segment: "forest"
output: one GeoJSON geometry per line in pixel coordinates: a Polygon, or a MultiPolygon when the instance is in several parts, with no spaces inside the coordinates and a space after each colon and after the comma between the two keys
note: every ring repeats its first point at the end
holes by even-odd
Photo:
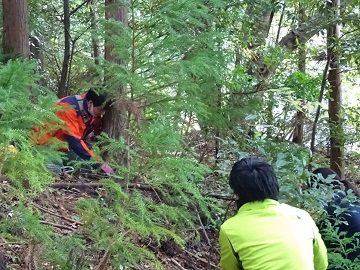
{"type": "MultiPolygon", "coordinates": [[[[256,156],[268,162],[274,167],[280,186],[280,202],[305,209],[317,223],[326,216],[327,193],[325,189],[307,188],[313,169],[326,166],[356,186],[360,186],[360,89],[360,27],[360,2],[356,0],[39,0],[1,0],[0,93],[0,269],[60,269],[64,270],[145,269],[220,269],[218,235],[220,225],[236,212],[235,197],[229,186],[229,174],[233,163],[243,157],[256,156]],[[92,172],[76,173],[77,169],[92,164],[93,160],[74,162],[75,173],[53,174],[48,165],[63,158],[63,153],[52,147],[37,145],[31,138],[32,127],[53,124],[57,128],[63,124],[55,115],[58,98],[82,94],[90,89],[106,93],[114,103],[100,120],[102,131],[93,142],[92,151],[110,165],[114,173],[107,175],[92,172]]],[[[322,236],[338,243],[328,249],[329,268],[359,270],[360,258],[350,262],[346,255],[360,246],[357,238],[348,238],[330,226],[322,236]]],[[[356,200],[354,194],[349,194],[349,200],[356,200]]]]}

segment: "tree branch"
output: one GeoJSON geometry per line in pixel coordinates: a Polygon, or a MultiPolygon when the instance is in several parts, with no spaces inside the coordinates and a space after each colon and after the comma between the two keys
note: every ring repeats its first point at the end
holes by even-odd
{"type": "Polygon", "coordinates": [[[256,85],[256,90],[247,92],[232,92],[233,95],[251,95],[256,93],[265,91],[269,90],[269,88],[265,88],[262,83],[258,83],[260,84],[256,85]]]}
{"type": "MultiPolygon", "coordinates": [[[[288,49],[293,50],[297,48],[297,44],[303,44],[311,38],[321,30],[325,29],[334,24],[334,21],[338,19],[337,17],[332,17],[331,16],[329,20],[329,14],[323,14],[323,13],[313,17],[308,21],[306,21],[302,24],[296,29],[292,30],[280,40],[279,45],[288,49]],[[318,23],[322,21],[324,23],[318,23]]],[[[352,0],[343,0],[341,3],[341,7],[345,7],[352,0]]]]}
{"type": "Polygon", "coordinates": [[[38,221],[42,224],[48,225],[61,229],[63,229],[71,231],[75,231],[75,229],[71,227],[68,226],[55,223],[48,222],[46,221],[40,220],[38,221]]]}
{"type": "MultiPolygon", "coordinates": [[[[68,189],[75,188],[79,189],[86,188],[99,188],[103,187],[103,184],[98,182],[83,183],[79,183],[69,182],[70,183],[62,182],[58,182],[60,183],[55,183],[50,185],[51,188],[64,189],[68,189]]],[[[152,186],[145,184],[127,184],[123,186],[126,187],[130,189],[137,189],[150,191],[154,192],[154,188],[152,186]]],[[[225,194],[205,193],[207,194],[203,194],[203,196],[208,197],[210,197],[227,201],[232,201],[235,199],[225,194]]]]}
{"type": "Polygon", "coordinates": [[[277,44],[279,40],[281,28],[283,20],[284,14],[285,14],[285,10],[286,6],[284,2],[283,6],[279,22],[278,29],[277,33],[276,38],[275,44],[277,44]]]}
{"type": "Polygon", "coordinates": [[[330,55],[328,55],[327,58],[328,58],[327,61],[323,74],[321,85],[321,87],[318,100],[318,105],[315,118],[313,124],[311,139],[311,146],[310,148],[313,153],[315,149],[315,140],[317,124],[320,116],[321,104],[323,97],[327,79],[327,75],[330,63],[330,55]]]}
{"type": "Polygon", "coordinates": [[[85,0],[83,3],[78,6],[73,10],[71,11],[69,15],[71,16],[75,13],[82,7],[89,2],[89,0],[85,0]]]}
{"type": "MultiPolygon", "coordinates": [[[[294,51],[298,46],[300,44],[304,44],[315,35],[319,33],[320,31],[325,29],[334,24],[334,22],[338,20],[338,17],[334,16],[329,18],[329,14],[323,14],[321,13],[311,18],[307,21],[303,22],[300,26],[292,30],[286,35],[281,39],[277,45],[286,49],[290,51],[294,51]]],[[[258,67],[257,76],[263,79],[266,79],[272,75],[275,71],[279,65],[275,65],[268,67],[264,62],[260,56],[259,59],[256,63],[258,67]]],[[[344,7],[352,1],[350,0],[343,0],[341,3],[341,7],[344,7]]]]}
{"type": "Polygon", "coordinates": [[[32,205],[40,210],[56,217],[61,218],[69,222],[74,223],[79,225],[83,225],[84,224],[80,222],[66,217],[53,212],[47,209],[43,208],[43,207],[32,202],[31,205],[32,205]]]}

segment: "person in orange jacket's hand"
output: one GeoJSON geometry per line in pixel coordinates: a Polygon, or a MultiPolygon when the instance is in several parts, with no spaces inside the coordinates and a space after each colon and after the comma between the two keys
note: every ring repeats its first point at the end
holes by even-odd
{"type": "MultiPolygon", "coordinates": [[[[63,98],[58,101],[57,105],[66,108],[57,112],[56,115],[63,120],[65,126],[54,131],[48,132],[44,136],[40,135],[36,137],[36,143],[42,145],[48,145],[51,138],[56,138],[61,141],[67,142],[69,148],[65,149],[58,149],[61,151],[69,151],[68,155],[72,160],[74,156],[84,160],[89,160],[96,155],[94,154],[85,142],[85,138],[94,131],[94,125],[95,119],[102,117],[112,104],[112,100],[107,100],[107,96],[104,94],[99,94],[91,89],[88,92],[81,95],[69,96],[63,98]]],[[[100,162],[92,167],[96,169],[99,168],[107,174],[112,173],[112,168],[108,165],[100,162]]],[[[33,128],[34,132],[39,134],[42,128],[33,128]]],[[[100,161],[100,157],[96,159],[100,161]]]]}

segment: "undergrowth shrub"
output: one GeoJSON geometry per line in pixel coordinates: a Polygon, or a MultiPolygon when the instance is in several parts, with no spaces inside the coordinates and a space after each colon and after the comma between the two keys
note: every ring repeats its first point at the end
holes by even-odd
{"type": "Polygon", "coordinates": [[[58,235],[44,225],[39,222],[39,217],[31,211],[31,207],[26,208],[21,205],[27,205],[30,200],[44,190],[46,186],[54,180],[53,175],[47,170],[46,166],[49,162],[60,158],[58,153],[47,147],[36,146],[32,136],[32,127],[46,125],[49,121],[54,123],[54,129],[58,121],[54,115],[55,109],[54,102],[57,100],[55,96],[37,84],[39,78],[35,73],[35,64],[23,60],[11,60],[4,65],[0,66],[0,170],[2,189],[0,196],[0,207],[1,211],[0,222],[0,237],[12,242],[17,242],[26,246],[32,246],[37,249],[39,258],[57,265],[63,270],[65,266],[70,247],[80,246],[80,239],[58,235]]]}
{"type": "MultiPolygon", "coordinates": [[[[318,184],[310,190],[305,191],[322,190],[318,192],[325,192],[327,199],[324,204],[324,207],[319,210],[322,212],[318,222],[322,237],[327,244],[328,257],[329,263],[329,269],[338,269],[355,270],[359,268],[360,256],[355,257],[354,253],[358,252],[360,249],[360,233],[356,233],[352,236],[350,236],[344,231],[339,230],[340,226],[348,225],[346,217],[351,214],[350,210],[346,207],[354,204],[359,206],[359,200],[351,190],[346,193],[340,189],[332,189],[326,184],[318,184]],[[332,197],[340,194],[345,197],[341,201],[341,205],[334,204],[332,197]],[[327,208],[328,206],[333,209],[327,208]]],[[[324,179],[325,182],[331,182],[334,180],[329,177],[328,179],[324,179]]],[[[355,228],[351,227],[348,227],[349,230],[355,228]]],[[[315,199],[320,200],[316,196],[315,199]]]]}
{"type": "Polygon", "coordinates": [[[84,250],[85,241],[75,236],[69,235],[63,235],[55,232],[48,226],[40,223],[39,216],[30,209],[20,204],[14,208],[10,216],[1,215],[0,230],[0,237],[6,239],[11,242],[25,245],[29,247],[28,256],[33,257],[34,262],[38,262],[39,265],[35,265],[39,269],[43,269],[46,262],[50,265],[53,265],[57,269],[70,270],[74,269],[69,254],[75,250],[84,250]]]}
{"type": "Polygon", "coordinates": [[[40,95],[39,87],[36,83],[39,78],[34,72],[34,65],[25,61],[13,60],[0,67],[0,174],[6,175],[10,178],[15,196],[21,197],[27,193],[40,192],[42,187],[52,181],[52,177],[46,168],[46,163],[56,155],[53,151],[40,147],[36,147],[31,139],[31,128],[35,126],[41,125],[51,120],[56,122],[55,118],[53,105],[54,99],[51,95],[40,95]],[[25,193],[24,186],[27,188],[25,193]]]}
{"type": "MultiPolygon", "coordinates": [[[[351,270],[355,270],[359,269],[360,259],[360,255],[353,261],[348,258],[351,253],[360,249],[360,245],[359,240],[360,233],[357,233],[351,237],[347,237],[346,232],[339,232],[338,227],[334,227],[326,218],[328,217],[325,213],[323,218],[324,226],[321,232],[323,239],[331,242],[333,244],[331,246],[327,246],[329,266],[329,268],[351,270]]],[[[341,224],[347,221],[341,219],[340,214],[336,217],[341,224]]]]}
{"type": "MultiPolygon", "coordinates": [[[[136,135],[136,146],[129,150],[131,166],[126,168],[117,164],[111,164],[118,172],[119,180],[102,180],[106,196],[102,198],[81,200],[78,205],[85,228],[98,249],[110,251],[113,265],[129,266],[146,259],[151,260],[160,267],[156,257],[149,250],[146,246],[151,244],[152,248],[160,248],[163,242],[173,240],[178,247],[183,247],[188,240],[188,236],[185,232],[186,229],[195,229],[198,222],[197,212],[211,219],[214,210],[220,210],[216,204],[201,193],[202,184],[206,174],[210,172],[207,166],[199,164],[184,147],[184,143],[170,120],[165,118],[160,118],[144,126],[136,135]],[[147,187],[144,191],[141,187],[147,187]]],[[[103,135],[102,139],[111,142],[103,149],[112,153],[127,148],[122,140],[116,140],[110,139],[103,135]]]]}

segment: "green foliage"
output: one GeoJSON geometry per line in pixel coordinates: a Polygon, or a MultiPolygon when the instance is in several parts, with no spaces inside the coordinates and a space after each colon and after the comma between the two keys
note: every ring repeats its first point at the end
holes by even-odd
{"type": "Polygon", "coordinates": [[[35,214],[29,209],[19,204],[8,216],[3,215],[0,225],[0,236],[21,243],[24,241],[33,248],[32,254],[38,261],[46,261],[56,266],[56,269],[72,270],[75,264],[69,264],[72,258],[69,258],[69,254],[76,250],[84,250],[84,241],[76,237],[68,235],[68,236],[55,233],[47,226],[40,223],[39,216],[35,214]]]}
{"type": "MultiPolygon", "coordinates": [[[[144,241],[151,241],[155,247],[160,247],[164,242],[172,240],[181,247],[188,241],[184,230],[196,227],[197,212],[201,212],[211,220],[214,212],[219,209],[215,203],[205,198],[201,193],[205,176],[210,171],[207,167],[198,163],[184,147],[184,143],[171,118],[162,118],[141,127],[136,136],[136,146],[128,151],[131,167],[124,167],[114,163],[110,163],[122,179],[118,182],[111,180],[102,180],[105,198],[81,200],[78,205],[85,228],[98,249],[103,250],[110,250],[113,265],[129,266],[144,260],[152,260],[156,262],[156,258],[144,246],[144,241]]],[[[99,144],[107,143],[102,150],[114,153],[125,148],[124,141],[110,139],[104,134],[99,144]]]]}
{"type": "MultiPolygon", "coordinates": [[[[345,219],[345,216],[351,214],[348,210],[337,205],[332,202],[328,203],[334,207],[334,216],[330,216],[325,212],[320,219],[322,238],[332,244],[327,246],[328,251],[329,263],[329,268],[343,269],[354,270],[358,268],[358,264],[360,261],[360,257],[358,257],[353,261],[349,260],[348,257],[350,253],[359,250],[360,246],[359,239],[360,233],[357,233],[351,237],[347,236],[345,231],[340,232],[338,226],[348,223],[345,219]]],[[[350,205],[359,199],[352,193],[350,191],[342,201],[343,205],[350,205]]]]}
{"type": "Polygon", "coordinates": [[[42,95],[43,89],[36,84],[39,78],[35,73],[35,64],[15,59],[0,67],[0,173],[9,179],[3,182],[4,188],[1,195],[2,207],[7,210],[2,215],[0,226],[2,237],[32,246],[39,260],[47,261],[59,266],[59,269],[71,269],[67,265],[69,251],[73,248],[82,248],[82,242],[75,237],[61,237],[39,222],[39,217],[21,204],[27,204],[32,197],[42,192],[47,185],[53,181],[53,177],[46,167],[49,162],[59,158],[59,154],[49,148],[36,146],[32,134],[32,127],[38,127],[52,121],[55,129],[58,121],[54,115],[55,109],[53,105],[56,99],[51,95],[42,95]]]}
{"type": "MultiPolygon", "coordinates": [[[[290,145],[284,141],[284,143],[273,141],[270,139],[259,137],[253,139],[249,138],[241,143],[228,139],[223,142],[224,150],[220,153],[221,167],[223,172],[229,172],[233,163],[229,162],[227,158],[223,159],[223,157],[227,157],[230,155],[234,161],[235,161],[241,158],[253,155],[260,157],[272,164],[276,172],[280,187],[280,200],[294,206],[303,207],[306,202],[306,199],[303,194],[302,190],[305,185],[310,174],[307,170],[307,168],[310,158],[310,153],[305,147],[290,145]]],[[[311,206],[310,204],[306,206],[311,206]]]]}
{"type": "Polygon", "coordinates": [[[222,1],[198,1],[166,1],[155,3],[148,1],[134,1],[129,7],[129,28],[125,29],[120,23],[105,22],[104,27],[105,33],[110,33],[113,37],[114,27],[122,33],[117,40],[108,40],[114,47],[114,54],[125,63],[124,66],[103,62],[107,75],[107,89],[115,94],[121,85],[128,84],[124,96],[131,97],[131,103],[142,102],[146,104],[145,113],[148,118],[154,118],[163,113],[173,116],[175,121],[183,122],[179,115],[194,115],[199,122],[206,121],[213,115],[223,119],[217,100],[217,94],[221,90],[216,86],[222,84],[223,78],[223,70],[226,64],[224,54],[221,50],[223,35],[213,27],[217,21],[211,14],[221,8],[222,1]]]}
{"type": "Polygon", "coordinates": [[[320,83],[321,85],[321,77],[317,76],[318,77],[313,77],[307,74],[300,71],[293,73],[290,77],[289,76],[285,82],[285,86],[290,88],[290,89],[294,91],[294,96],[299,99],[303,99],[309,102],[313,102],[317,100],[318,99],[319,87],[320,83]]]}
{"type": "MultiPolygon", "coordinates": [[[[8,62],[6,65],[0,67],[0,147],[1,151],[0,166],[0,172],[7,175],[15,185],[16,189],[22,189],[25,180],[30,187],[29,192],[39,192],[43,186],[49,183],[53,179],[45,167],[47,162],[53,153],[42,148],[34,147],[34,143],[31,139],[31,128],[45,123],[50,120],[55,120],[54,111],[51,109],[53,98],[38,96],[40,102],[35,102],[36,89],[38,88],[35,81],[39,78],[34,74],[34,65],[17,60],[8,62]]],[[[20,197],[26,194],[17,193],[16,196],[20,197]]]]}
{"type": "Polygon", "coordinates": [[[360,140],[359,134],[360,126],[360,114],[359,110],[360,108],[357,106],[351,107],[353,106],[346,106],[343,111],[344,111],[344,120],[345,120],[343,124],[346,128],[344,130],[346,141],[349,146],[349,148],[353,147],[356,149],[359,147],[358,143],[360,140]]]}
{"type": "MultiPolygon", "coordinates": [[[[171,238],[181,247],[187,240],[183,230],[195,227],[198,212],[207,216],[210,221],[219,220],[219,205],[204,197],[202,192],[227,188],[227,176],[232,162],[242,156],[255,154],[263,157],[274,165],[281,185],[281,201],[304,208],[318,219],[326,203],[326,191],[314,189],[303,191],[310,174],[307,169],[311,155],[305,146],[297,146],[282,141],[291,138],[296,111],[306,112],[304,145],[309,143],[310,128],[319,91],[323,62],[313,63],[319,52],[327,48],[319,35],[306,51],[307,73],[298,72],[298,57],[274,44],[277,27],[281,30],[280,39],[290,27],[295,32],[299,22],[299,7],[305,10],[304,22],[310,36],[320,25],[310,25],[312,14],[326,16],[325,1],[237,1],[233,0],[153,1],[118,1],[115,6],[125,4],[128,12],[128,25],[112,20],[105,20],[103,1],[70,1],[72,58],[69,85],[69,93],[78,93],[90,87],[101,86],[118,100],[118,108],[128,116],[126,136],[115,140],[102,135],[95,152],[107,151],[109,162],[116,172],[112,180],[103,181],[105,197],[83,200],[79,204],[79,212],[95,250],[111,250],[113,267],[125,267],[146,259],[156,260],[146,247],[149,241],[157,247],[171,238]],[[205,184],[204,178],[212,172],[196,158],[202,155],[212,167],[212,160],[216,159],[217,172],[214,186],[205,184]],[[276,73],[265,81],[251,74],[260,61],[276,73]],[[112,55],[119,61],[107,62],[101,54],[94,62],[94,47],[112,46],[112,55]],[[273,25],[266,39],[262,23],[268,10],[275,10],[273,25]],[[282,25],[277,26],[283,6],[285,11],[282,25]],[[125,153],[120,158],[127,166],[118,165],[119,153],[125,153]],[[137,187],[138,183],[148,186],[150,192],[137,187]]],[[[30,139],[31,128],[56,120],[51,109],[54,98],[36,84],[40,77],[34,73],[34,65],[12,61],[0,68],[0,172],[11,179],[11,193],[21,199],[39,192],[53,180],[45,167],[46,162],[57,158],[51,150],[34,146],[30,139]]],[[[60,76],[64,37],[55,33],[62,33],[62,1],[29,0],[31,34],[39,38],[46,64],[41,77],[54,92],[60,76]]],[[[21,223],[28,233],[22,232],[23,238],[36,239],[48,249],[47,256],[62,269],[67,269],[65,257],[72,238],[58,238],[49,229],[39,236],[42,225],[36,222],[37,217],[25,211],[17,211],[16,219],[10,220],[17,229],[21,223]],[[57,249],[62,253],[57,262],[53,252],[57,249]]],[[[358,14],[352,15],[356,1],[349,1],[344,9],[345,15],[341,19],[347,32],[337,45],[337,51],[344,53],[341,62],[353,68],[359,63],[358,36],[358,14]]],[[[346,132],[346,142],[356,144],[358,136],[357,108],[344,108],[346,132]]],[[[322,110],[318,128],[317,149],[325,152],[329,134],[326,111],[322,110]]],[[[312,167],[326,164],[325,158],[315,155],[312,167]]],[[[332,22],[335,18],[328,16],[321,24],[332,22]]],[[[342,261],[335,254],[331,262],[342,261]]],[[[7,237],[11,237],[10,227],[6,227],[7,237]]],[[[356,79],[346,79],[356,85],[356,79]]],[[[81,250],[81,242],[74,244],[81,250]]]]}

